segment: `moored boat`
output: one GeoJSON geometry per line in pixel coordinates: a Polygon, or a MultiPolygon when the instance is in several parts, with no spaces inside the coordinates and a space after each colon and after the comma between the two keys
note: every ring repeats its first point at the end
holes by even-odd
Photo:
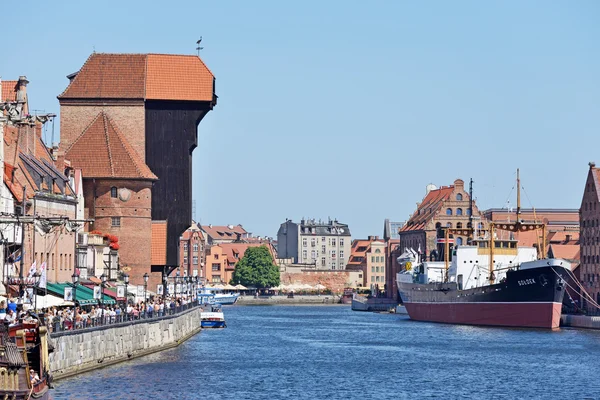
{"type": "Polygon", "coordinates": [[[224,315],[219,305],[206,305],[206,310],[201,312],[201,328],[225,328],[226,326],[224,315]]]}
{"type": "Polygon", "coordinates": [[[555,329],[559,327],[563,297],[565,292],[565,282],[571,271],[570,263],[562,259],[545,259],[545,246],[541,246],[541,256],[539,260],[537,249],[533,247],[520,247],[512,237],[506,240],[496,238],[495,230],[518,232],[542,230],[542,243],[545,243],[545,224],[535,222],[527,223],[520,220],[520,183],[517,172],[517,221],[497,224],[490,221],[488,231],[473,232],[471,220],[467,229],[440,228],[444,234],[444,261],[421,262],[420,257],[414,250],[408,249],[397,261],[406,268],[397,275],[398,293],[412,320],[459,324],[543,328],[555,329]],[[453,235],[469,236],[468,245],[450,249],[453,235]]]}
{"type": "Polygon", "coordinates": [[[351,288],[345,288],[343,294],[341,298],[341,303],[344,304],[352,304],[353,294],[354,296],[354,290],[351,288]]]}

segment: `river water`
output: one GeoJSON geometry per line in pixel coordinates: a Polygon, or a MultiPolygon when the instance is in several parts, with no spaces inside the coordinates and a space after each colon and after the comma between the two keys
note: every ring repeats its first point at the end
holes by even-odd
{"type": "Polygon", "coordinates": [[[369,399],[458,398],[477,399],[490,398],[555,399],[600,398],[600,331],[565,329],[554,331],[456,326],[411,321],[401,315],[354,312],[347,306],[231,306],[224,309],[228,327],[222,330],[205,330],[176,348],[56,382],[53,399],[319,399],[369,399]]]}

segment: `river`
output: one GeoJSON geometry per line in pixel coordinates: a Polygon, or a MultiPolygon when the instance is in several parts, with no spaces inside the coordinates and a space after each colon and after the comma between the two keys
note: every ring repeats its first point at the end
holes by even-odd
{"type": "Polygon", "coordinates": [[[600,331],[565,329],[554,331],[457,326],[412,321],[401,315],[354,312],[347,306],[233,306],[224,308],[228,328],[221,330],[205,330],[176,348],[56,382],[53,399],[66,399],[344,399],[465,398],[470,399],[499,398],[514,399],[600,398],[600,331]]]}

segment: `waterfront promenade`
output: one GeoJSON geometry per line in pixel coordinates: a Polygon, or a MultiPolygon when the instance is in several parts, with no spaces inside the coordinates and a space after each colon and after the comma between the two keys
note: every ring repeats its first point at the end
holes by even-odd
{"type": "Polygon", "coordinates": [[[240,296],[236,304],[239,305],[308,305],[327,304],[331,305],[340,304],[341,297],[337,295],[296,295],[290,298],[286,295],[275,295],[273,296],[240,296]]]}

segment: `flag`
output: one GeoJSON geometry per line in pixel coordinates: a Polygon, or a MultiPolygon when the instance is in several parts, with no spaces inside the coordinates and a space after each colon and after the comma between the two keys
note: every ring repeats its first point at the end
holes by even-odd
{"type": "Polygon", "coordinates": [[[37,270],[37,266],[36,261],[34,261],[29,270],[27,278],[32,278],[34,274],[35,274],[37,270]]]}
{"type": "Polygon", "coordinates": [[[40,278],[39,280],[38,287],[42,288],[46,288],[47,278],[47,267],[46,262],[42,262],[40,269],[40,278]]]}

